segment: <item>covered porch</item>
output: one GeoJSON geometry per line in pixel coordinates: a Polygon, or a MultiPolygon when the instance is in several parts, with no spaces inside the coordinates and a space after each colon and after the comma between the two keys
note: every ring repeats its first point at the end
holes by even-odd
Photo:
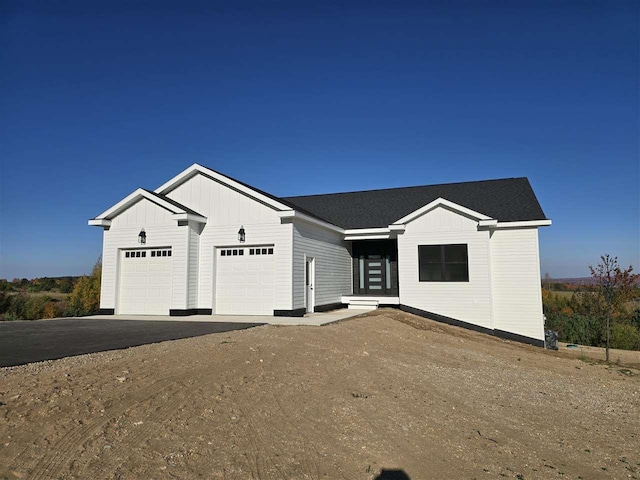
{"type": "Polygon", "coordinates": [[[351,245],[352,259],[352,294],[343,296],[342,303],[353,309],[371,309],[379,306],[399,304],[398,263],[397,238],[378,240],[353,240],[351,245]]]}

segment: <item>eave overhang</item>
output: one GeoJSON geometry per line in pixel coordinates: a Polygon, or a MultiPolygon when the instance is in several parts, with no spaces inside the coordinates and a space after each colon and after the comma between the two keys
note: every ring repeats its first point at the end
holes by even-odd
{"type": "Polygon", "coordinates": [[[93,219],[88,220],[88,225],[108,228],[111,224],[112,219],[139,201],[145,199],[167,210],[172,213],[172,218],[177,221],[193,221],[199,223],[207,223],[207,218],[185,207],[174,201],[168,201],[164,199],[158,194],[146,190],[139,188],[104,212],[93,219]]]}
{"type": "Polygon", "coordinates": [[[226,186],[277,210],[282,211],[290,210],[291,207],[257,190],[224,175],[196,163],[186,169],[156,189],[154,192],[162,195],[167,193],[175,188],[190,178],[198,174],[202,174],[226,186]]]}

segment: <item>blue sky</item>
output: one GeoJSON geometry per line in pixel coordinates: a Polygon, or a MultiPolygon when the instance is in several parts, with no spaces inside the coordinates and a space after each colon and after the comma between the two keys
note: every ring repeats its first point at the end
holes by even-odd
{"type": "Polygon", "coordinates": [[[195,161],[280,196],[527,176],[553,226],[540,230],[541,270],[555,277],[584,276],[602,253],[617,255],[622,264],[640,268],[639,17],[637,2],[542,1],[342,2],[327,1],[195,2],[132,1],[46,2],[7,0],[0,4],[0,103],[0,278],[88,274],[101,252],[101,230],[86,223],[138,187],[154,189],[195,161]]]}

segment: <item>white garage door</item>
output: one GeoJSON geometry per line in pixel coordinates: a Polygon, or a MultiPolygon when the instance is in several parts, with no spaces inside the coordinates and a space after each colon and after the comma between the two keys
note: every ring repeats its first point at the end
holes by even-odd
{"type": "Polygon", "coordinates": [[[119,307],[117,313],[124,314],[168,315],[170,306],[172,259],[170,247],[161,249],[127,250],[121,252],[119,292],[119,307]]]}
{"type": "Polygon", "coordinates": [[[237,248],[219,248],[216,253],[217,257],[216,268],[216,314],[241,315],[273,315],[275,300],[275,258],[273,245],[258,246],[237,248]]]}

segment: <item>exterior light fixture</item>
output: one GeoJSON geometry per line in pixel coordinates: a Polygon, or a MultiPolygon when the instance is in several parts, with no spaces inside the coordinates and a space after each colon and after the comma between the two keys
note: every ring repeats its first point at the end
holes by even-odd
{"type": "Polygon", "coordinates": [[[241,243],[245,242],[245,230],[243,226],[241,226],[238,232],[238,239],[241,243]]]}
{"type": "Polygon", "coordinates": [[[138,243],[143,245],[146,244],[146,233],[143,227],[140,232],[138,236],[138,243]]]}

